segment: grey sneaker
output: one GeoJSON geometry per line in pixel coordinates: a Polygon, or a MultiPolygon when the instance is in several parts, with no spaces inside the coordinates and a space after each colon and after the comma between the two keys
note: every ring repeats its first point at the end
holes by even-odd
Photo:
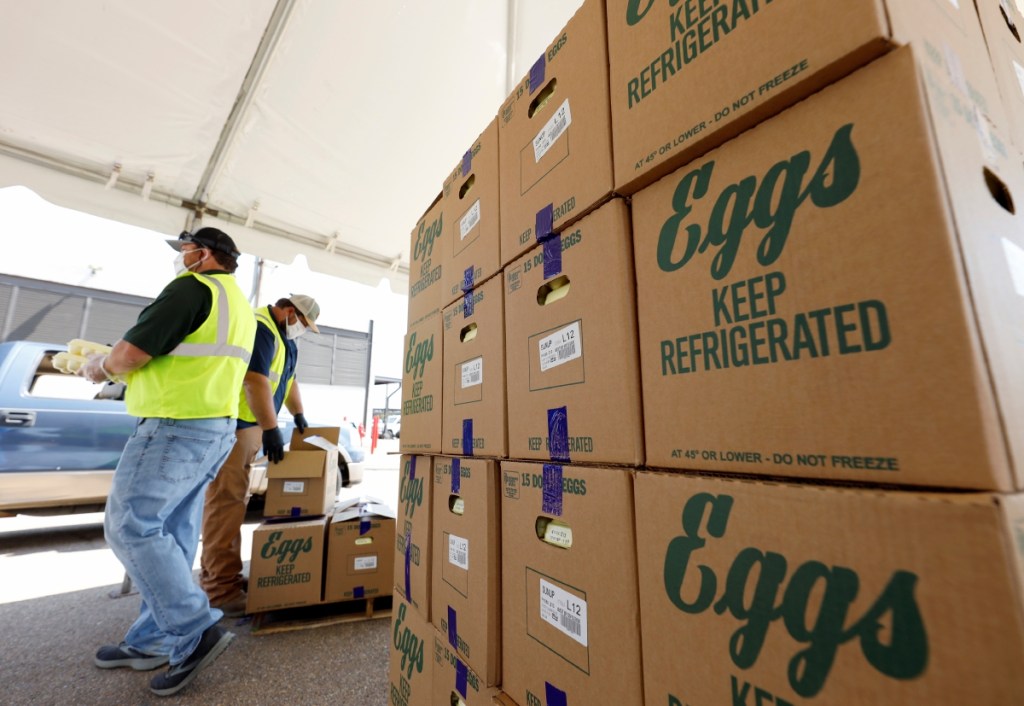
{"type": "Polygon", "coordinates": [[[142,652],[122,642],[118,645],[109,645],[101,647],[97,652],[94,658],[94,663],[97,667],[105,669],[127,667],[137,671],[150,671],[168,663],[170,658],[166,655],[150,655],[142,652]]]}
{"type": "Polygon", "coordinates": [[[215,624],[205,630],[195,651],[180,664],[171,666],[165,673],[155,676],[150,683],[150,690],[160,696],[170,696],[181,690],[193,681],[200,671],[211,664],[228,646],[235,637],[233,633],[227,631],[215,624]]]}

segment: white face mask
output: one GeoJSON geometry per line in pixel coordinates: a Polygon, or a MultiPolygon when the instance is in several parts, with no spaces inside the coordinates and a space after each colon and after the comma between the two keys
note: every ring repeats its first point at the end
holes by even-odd
{"type": "Polygon", "coordinates": [[[293,340],[301,336],[306,332],[306,328],[296,316],[296,322],[293,324],[289,322],[286,322],[286,336],[289,340],[293,340]]]}
{"type": "Polygon", "coordinates": [[[174,266],[175,276],[179,275],[188,270],[190,270],[201,263],[206,257],[201,258],[190,266],[186,266],[184,262],[186,254],[189,252],[195,252],[195,250],[190,251],[180,251],[174,260],[174,266]]]}

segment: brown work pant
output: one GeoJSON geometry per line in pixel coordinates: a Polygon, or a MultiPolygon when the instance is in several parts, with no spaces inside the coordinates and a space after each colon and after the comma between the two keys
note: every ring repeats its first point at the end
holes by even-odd
{"type": "Polygon", "coordinates": [[[237,598],[244,588],[242,572],[243,562],[241,555],[241,527],[244,521],[249,494],[251,465],[262,445],[262,431],[258,425],[236,430],[236,442],[228,457],[207,489],[202,524],[202,544],[200,584],[212,604],[217,605],[237,598]]]}

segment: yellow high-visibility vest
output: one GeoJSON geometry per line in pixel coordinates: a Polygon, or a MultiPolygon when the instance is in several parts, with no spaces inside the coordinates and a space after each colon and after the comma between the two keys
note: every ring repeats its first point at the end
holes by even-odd
{"type": "Polygon", "coordinates": [[[129,374],[125,399],[128,413],[141,419],[149,417],[183,419],[237,417],[239,392],[253,349],[257,324],[250,305],[232,275],[184,272],[179,277],[192,276],[209,288],[212,295],[212,304],[209,316],[197,330],[191,333],[169,354],[155,357],[143,367],[129,374]]]}
{"type": "MultiPolygon", "coordinates": [[[[274,351],[270,367],[268,378],[270,382],[271,398],[275,396],[280,384],[285,365],[286,349],[277,324],[266,307],[261,307],[254,310],[258,325],[262,324],[270,330],[274,337],[274,351]]],[[[248,403],[243,389],[240,396],[238,418],[245,421],[255,423],[257,420],[248,403]]],[[[294,380],[294,375],[287,380],[284,400],[287,398],[294,380]]]]}

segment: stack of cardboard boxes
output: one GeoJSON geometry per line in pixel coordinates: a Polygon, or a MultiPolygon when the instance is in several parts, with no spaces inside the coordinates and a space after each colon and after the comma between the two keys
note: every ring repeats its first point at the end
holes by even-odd
{"type": "Polygon", "coordinates": [[[338,482],[339,428],[325,427],[293,432],[289,450],[281,462],[268,465],[264,515],[267,519],[254,530],[247,597],[247,613],[263,613],[276,610],[352,600],[384,598],[392,593],[395,537],[395,512],[384,503],[367,498],[337,501],[338,482]]]}
{"type": "Polygon", "coordinates": [[[1001,0],[845,0],[825,3],[587,0],[497,112],[497,163],[473,171],[494,125],[475,143],[413,235],[413,253],[435,254],[414,273],[403,397],[403,463],[395,591],[409,607],[395,624],[390,703],[640,704],[778,703],[1024,703],[1024,429],[1024,139],[1020,132],[1024,88],[1018,7],[1001,0]],[[430,310],[421,298],[439,266],[444,285],[430,310]],[[484,187],[480,201],[451,198],[484,187]]]}

